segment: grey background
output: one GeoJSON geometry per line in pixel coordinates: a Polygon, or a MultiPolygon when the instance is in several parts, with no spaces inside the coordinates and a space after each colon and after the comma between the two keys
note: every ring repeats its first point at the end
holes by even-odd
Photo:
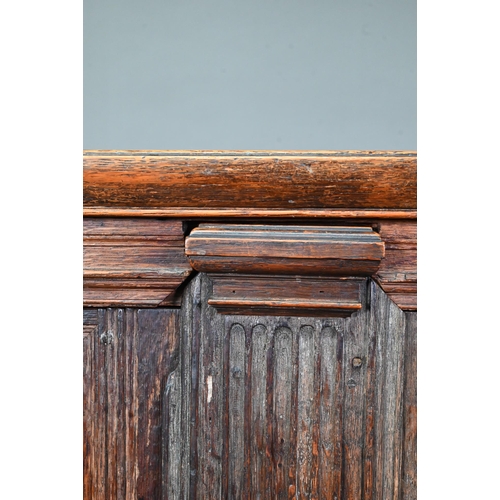
{"type": "Polygon", "coordinates": [[[84,149],[416,149],[416,0],[308,0],[84,0],[84,149]]]}

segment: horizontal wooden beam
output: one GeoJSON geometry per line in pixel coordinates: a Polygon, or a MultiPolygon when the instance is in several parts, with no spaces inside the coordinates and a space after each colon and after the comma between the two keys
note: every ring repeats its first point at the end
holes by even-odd
{"type": "Polygon", "coordinates": [[[350,209],[280,209],[224,208],[217,209],[203,208],[137,208],[95,207],[84,207],[83,212],[84,217],[145,217],[176,218],[184,220],[209,220],[235,218],[239,219],[256,218],[269,220],[294,219],[308,219],[312,220],[321,219],[355,219],[369,221],[391,219],[417,219],[417,210],[374,210],[366,209],[362,210],[350,209]]]}
{"type": "Polygon", "coordinates": [[[369,276],[376,272],[384,255],[384,244],[378,234],[369,227],[349,227],[270,225],[218,224],[201,224],[186,238],[186,253],[193,268],[204,272],[249,273],[288,275],[345,276],[369,276]]]}
{"type": "Polygon", "coordinates": [[[182,223],[178,221],[139,219],[99,219],[84,218],[83,284],[84,307],[117,307],[121,306],[154,307],[161,305],[178,305],[178,299],[174,292],[193,271],[184,253],[184,237],[182,223]]]}
{"type": "Polygon", "coordinates": [[[87,215],[102,215],[99,211],[106,210],[108,214],[121,215],[146,215],[150,209],[165,216],[186,216],[205,216],[208,211],[219,211],[224,216],[245,216],[260,216],[257,211],[284,211],[293,217],[294,211],[315,210],[361,212],[367,210],[402,212],[416,209],[416,154],[412,152],[358,151],[267,152],[228,151],[224,152],[142,151],[85,151],[84,156],[84,207],[87,215]]]}
{"type": "Polygon", "coordinates": [[[361,288],[366,285],[364,279],[326,278],[303,276],[261,275],[221,274],[209,274],[213,284],[213,291],[207,302],[219,312],[225,314],[236,314],[286,316],[331,317],[346,317],[361,309],[361,288]]]}

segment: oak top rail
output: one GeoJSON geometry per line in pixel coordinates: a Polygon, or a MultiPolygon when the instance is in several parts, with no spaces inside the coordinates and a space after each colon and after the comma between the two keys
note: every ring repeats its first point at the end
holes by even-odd
{"type": "Polygon", "coordinates": [[[84,216],[210,217],[297,217],[318,218],[333,217],[356,218],[416,218],[417,194],[417,156],[415,151],[125,151],[109,151],[87,150],[83,155],[84,216]]]}

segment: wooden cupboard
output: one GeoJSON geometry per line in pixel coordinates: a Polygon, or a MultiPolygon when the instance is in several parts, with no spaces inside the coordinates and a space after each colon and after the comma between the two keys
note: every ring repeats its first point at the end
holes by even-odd
{"type": "Polygon", "coordinates": [[[412,152],[85,151],[84,158],[84,499],[269,499],[273,498],[364,499],[416,499],[416,154],[412,152]]]}

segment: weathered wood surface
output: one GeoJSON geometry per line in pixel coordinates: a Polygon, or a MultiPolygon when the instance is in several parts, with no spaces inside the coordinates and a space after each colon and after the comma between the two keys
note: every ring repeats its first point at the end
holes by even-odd
{"type": "Polygon", "coordinates": [[[378,234],[370,227],[271,225],[250,224],[201,224],[193,230],[186,239],[186,253],[193,268],[200,271],[209,272],[312,275],[321,276],[369,276],[375,273],[384,255],[384,244],[378,234]]]}
{"type": "Polygon", "coordinates": [[[84,338],[90,334],[94,333],[97,328],[98,320],[98,315],[97,310],[93,309],[84,309],[83,314],[83,336],[84,338]]]}
{"type": "Polygon", "coordinates": [[[416,152],[371,152],[367,151],[311,152],[232,152],[112,151],[86,151],[84,155],[84,207],[110,209],[228,209],[339,209],[356,210],[371,209],[414,210],[416,206],[416,152]]]}
{"type": "Polygon", "coordinates": [[[153,500],[161,498],[162,472],[162,397],[168,376],[178,364],[179,335],[178,310],[98,309],[97,314],[97,328],[84,337],[84,500],[153,500]]]}
{"type": "Polygon", "coordinates": [[[163,498],[261,498],[309,498],[347,500],[384,499],[413,499],[416,485],[415,452],[415,316],[406,316],[375,283],[368,280],[362,296],[363,308],[349,318],[325,318],[246,316],[227,316],[219,314],[207,303],[213,292],[210,278],[202,273],[188,285],[181,314],[180,362],[165,390],[163,413],[169,416],[163,429],[164,463],[163,498]]]}
{"type": "Polygon", "coordinates": [[[192,271],[191,264],[198,270],[214,273],[229,273],[240,272],[329,276],[362,276],[371,274],[402,310],[415,311],[417,306],[417,273],[416,220],[366,220],[375,230],[365,226],[342,226],[337,219],[332,226],[303,225],[296,226],[288,224],[272,225],[236,224],[202,224],[191,232],[185,247],[182,221],[135,218],[84,218],[84,305],[88,307],[121,306],[137,307],[180,306],[181,295],[176,291],[192,271]]]}
{"type": "Polygon", "coordinates": [[[375,278],[382,288],[399,307],[406,311],[415,311],[417,307],[417,223],[415,219],[406,221],[381,221],[380,226],[380,236],[385,244],[386,252],[378,270],[375,274],[375,278]]]}
{"type": "Polygon", "coordinates": [[[406,315],[406,322],[405,367],[404,394],[404,443],[402,447],[403,451],[402,496],[403,500],[417,500],[417,332],[417,312],[408,312],[406,315]]]}
{"type": "Polygon", "coordinates": [[[302,219],[315,220],[360,220],[366,222],[389,219],[396,220],[417,219],[417,211],[413,209],[326,209],[270,209],[248,208],[188,208],[184,207],[170,208],[127,207],[123,208],[102,206],[96,207],[85,206],[82,213],[86,217],[154,217],[179,218],[185,220],[225,220],[229,219],[248,220],[253,220],[257,218],[271,222],[285,219],[298,220],[302,219]]]}
{"type": "Polygon", "coordinates": [[[182,222],[150,219],[126,219],[84,218],[83,262],[84,294],[84,306],[102,307],[109,306],[123,306],[152,307],[160,305],[176,305],[176,298],[174,292],[192,271],[184,252],[184,235],[182,222]]]}
{"type": "Polygon", "coordinates": [[[95,309],[84,309],[84,500],[130,500],[248,498],[308,498],[346,500],[416,500],[416,313],[416,248],[416,154],[412,152],[359,152],[87,151],[84,155],[84,190],[85,304],[95,309]],[[374,270],[352,268],[353,248],[346,248],[346,276],[338,277],[339,258],[333,267],[324,263],[331,247],[302,240],[303,250],[272,256],[282,243],[268,245],[266,254],[259,258],[250,239],[235,253],[234,239],[216,247],[216,253],[195,256],[211,262],[210,275],[197,275],[182,292],[191,269],[184,252],[184,219],[191,227],[200,222],[221,228],[228,224],[288,224],[318,226],[366,226],[376,232],[386,251],[374,270]],[[331,304],[343,296],[344,317],[331,304]],[[358,283],[355,291],[337,282],[358,283]],[[115,307],[154,307],[158,309],[119,309],[115,307]],[[309,306],[328,304],[331,311],[309,306]],[[364,278],[353,279],[353,273],[373,276],[364,278]],[[161,308],[181,304],[181,310],[161,308]]]}
{"type": "Polygon", "coordinates": [[[214,292],[208,303],[219,311],[226,314],[314,316],[348,316],[361,307],[360,290],[362,280],[331,278],[342,276],[369,276],[376,271],[384,254],[384,244],[377,233],[370,227],[233,224],[202,224],[192,230],[186,241],[186,253],[194,269],[209,273],[214,283],[214,292]]]}
{"type": "Polygon", "coordinates": [[[325,278],[306,276],[247,275],[231,274],[209,274],[213,284],[213,293],[207,302],[219,312],[226,314],[237,314],[295,316],[348,316],[362,307],[361,300],[361,291],[365,281],[360,278],[325,278]]]}

